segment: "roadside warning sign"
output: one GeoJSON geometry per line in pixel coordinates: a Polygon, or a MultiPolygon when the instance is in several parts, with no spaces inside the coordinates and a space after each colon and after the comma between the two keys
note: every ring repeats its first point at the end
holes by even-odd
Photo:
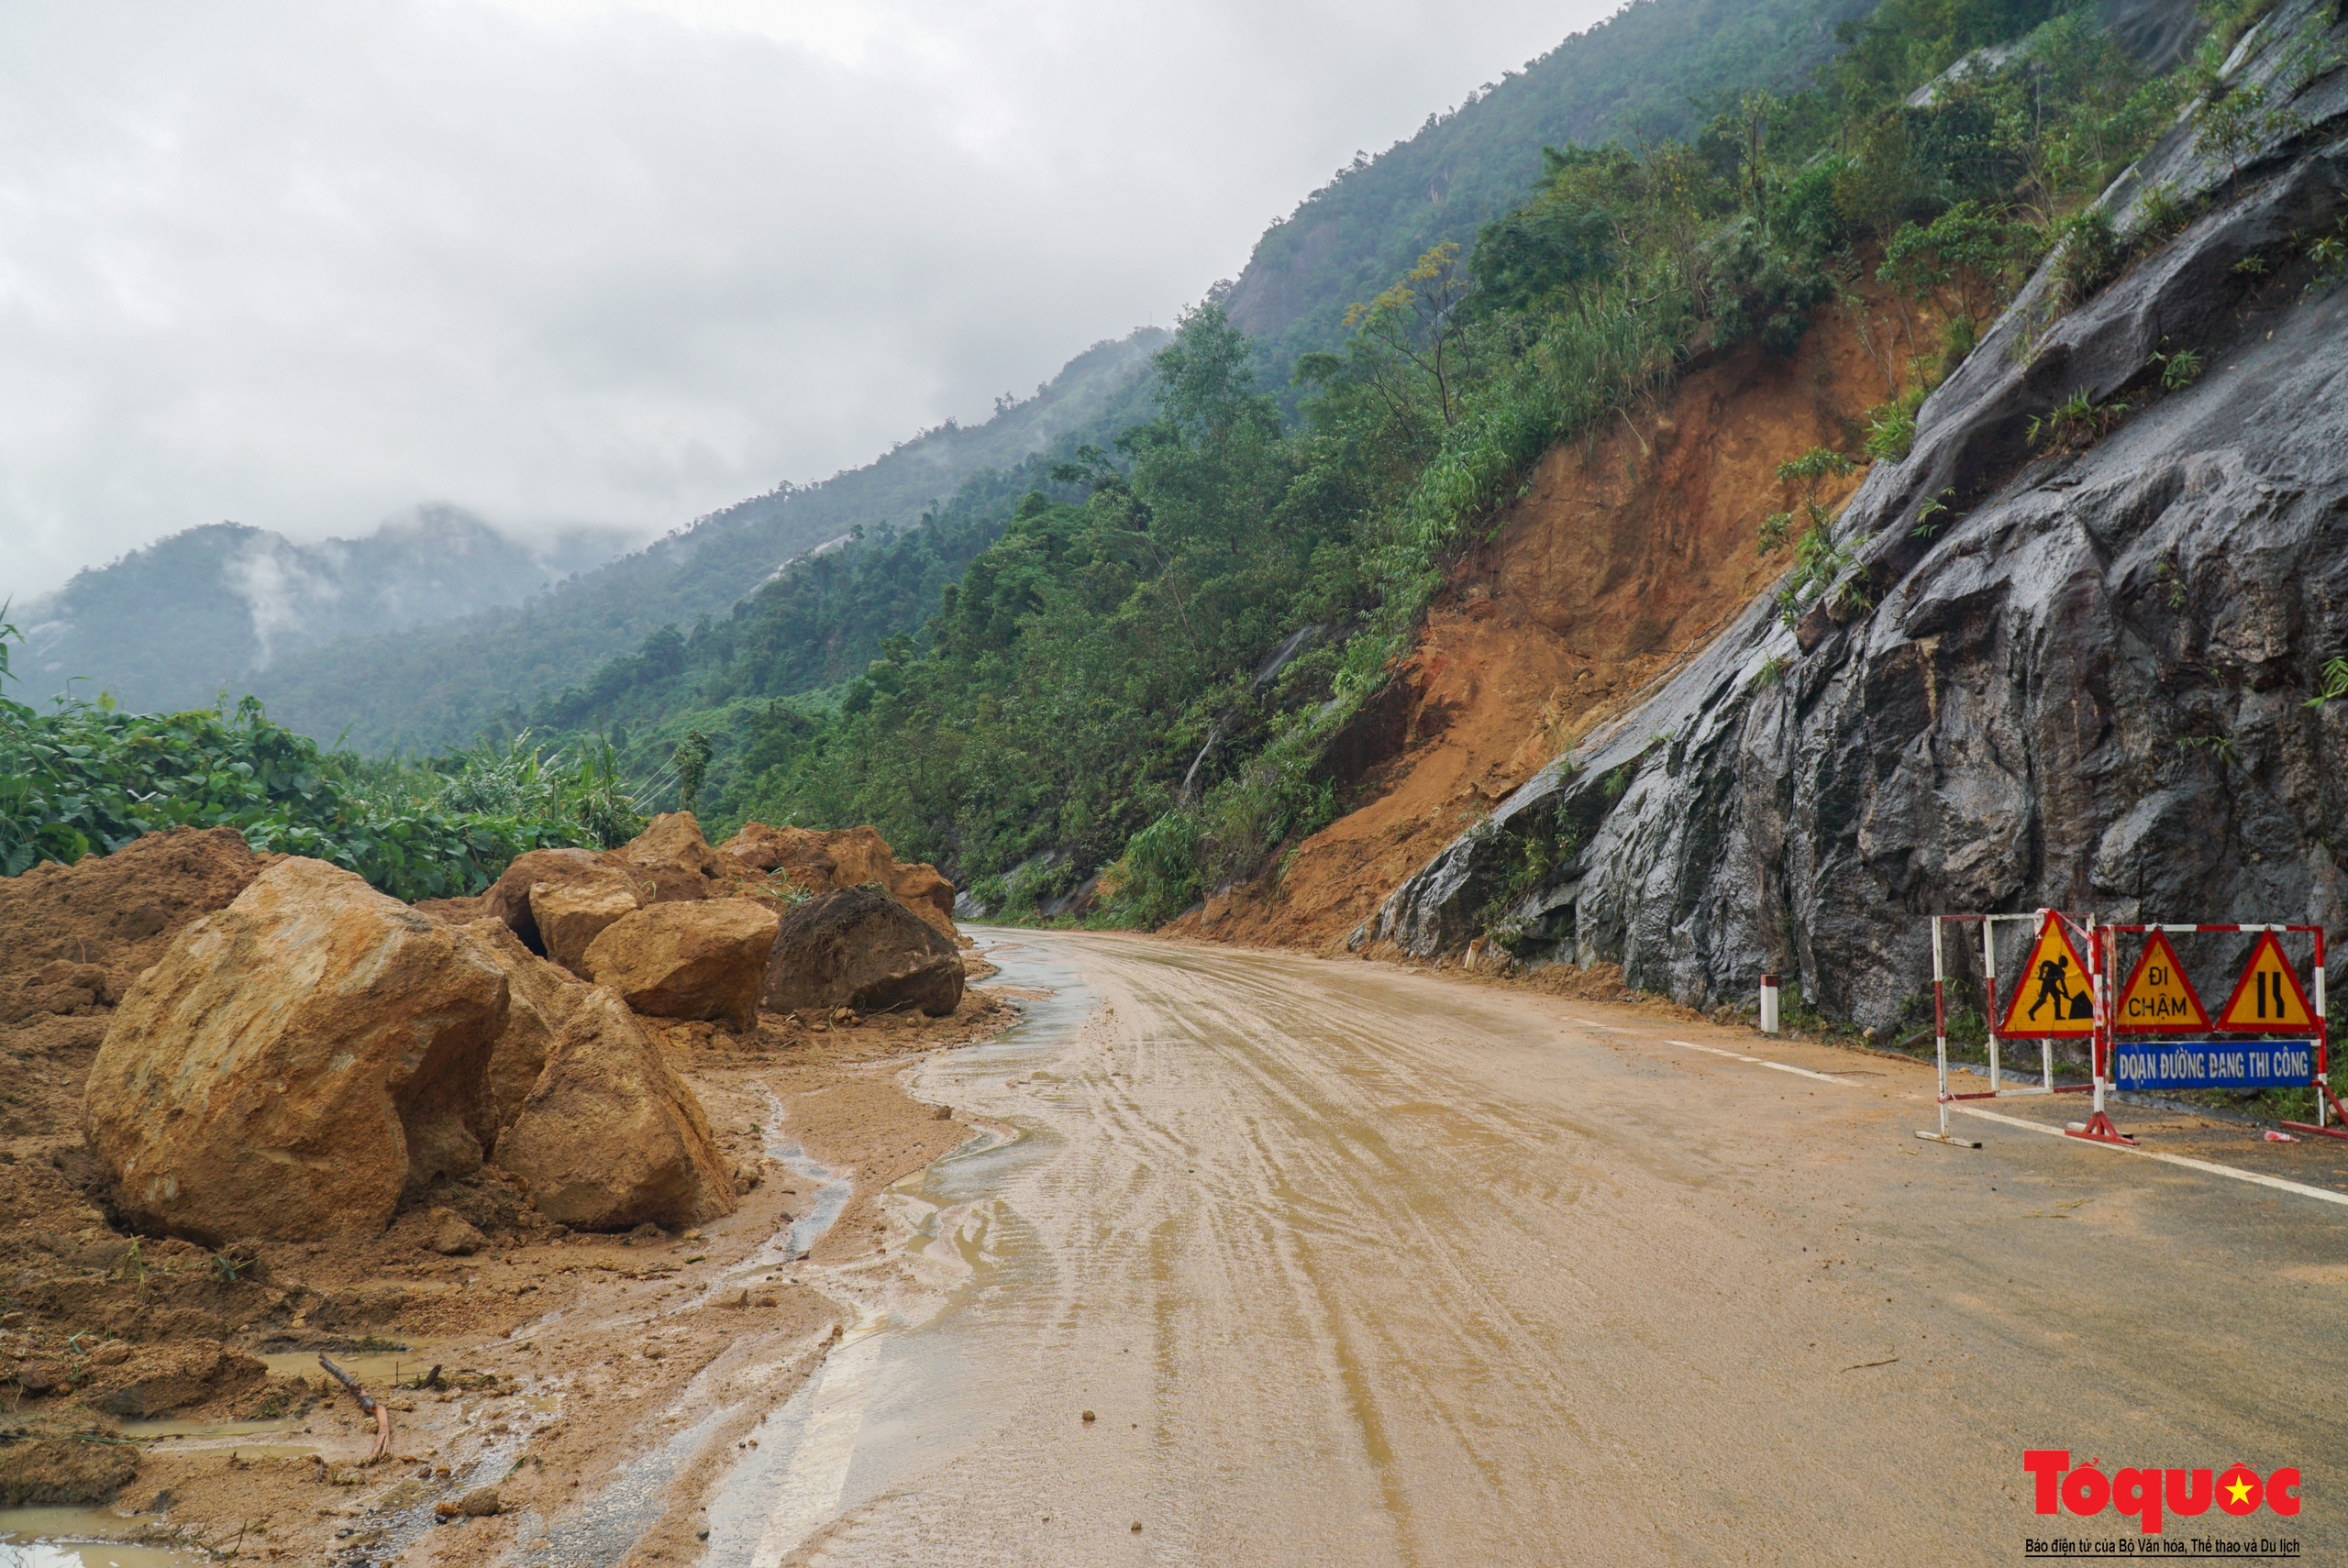
{"type": "Polygon", "coordinates": [[[2060,917],[2051,911],[2043,918],[2039,933],[2008,1004],[1999,1033],[2016,1038],[2088,1036],[2095,1029],[2091,983],[2088,968],[2064,930],[2060,917]]]}
{"type": "Polygon", "coordinates": [[[2292,966],[2273,932],[2263,933],[2219,1021],[2220,1029],[2255,1032],[2304,1029],[2313,1027],[2314,1015],[2292,966]]]}
{"type": "Polygon", "coordinates": [[[2116,1010],[2115,1028],[2123,1032],[2198,1032],[2213,1027],[2165,933],[2153,932],[2121,993],[2116,1010]]]}

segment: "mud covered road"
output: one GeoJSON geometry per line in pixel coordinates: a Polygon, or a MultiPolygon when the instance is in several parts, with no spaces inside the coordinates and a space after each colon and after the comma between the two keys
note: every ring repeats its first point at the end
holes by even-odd
{"type": "MultiPolygon", "coordinates": [[[[771,1430],[770,1472],[735,1476],[712,1511],[711,1562],[1362,1564],[2021,1561],[2025,1535],[2119,1540],[2133,1522],[2033,1516],[2021,1451],[2052,1446],[2120,1465],[2303,1467],[2304,1513],[2168,1520],[2169,1538],[2298,1539],[2308,1560],[2332,1561],[2348,1537],[2339,1457],[2348,1453],[2348,1207],[1979,1121],[1980,1152],[1922,1144],[1931,1079],[1904,1063],[1419,972],[1108,936],[1001,933],[1005,979],[1048,990],[1013,1035],[925,1063],[914,1090],[1007,1133],[900,1186],[947,1304],[924,1324],[852,1336],[771,1430]],[[1707,1045],[1831,1075],[1832,1082],[1694,1048],[1707,1045]]],[[[2150,1141],[2348,1187],[2348,1148],[2254,1146],[2239,1132],[2178,1127],[2150,1141]]]]}

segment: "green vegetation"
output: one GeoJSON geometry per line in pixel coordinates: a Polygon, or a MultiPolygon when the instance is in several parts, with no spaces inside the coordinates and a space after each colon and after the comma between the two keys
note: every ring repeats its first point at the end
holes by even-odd
{"type": "MultiPolygon", "coordinates": [[[[1468,249],[1482,226],[1511,213],[1542,171],[1541,149],[1611,142],[1639,149],[1694,137],[1711,116],[1748,92],[1785,93],[1799,87],[1838,48],[1838,34],[1871,8],[1866,0],[1644,0],[1480,88],[1453,111],[1429,116],[1417,134],[1372,159],[1365,151],[1264,235],[1227,301],[1235,319],[1257,335],[1258,370],[1278,375],[1306,353],[1329,350],[1343,342],[1347,308],[1376,294],[1425,253],[1448,241],[1468,249]]],[[[1575,240],[1553,230],[1532,237],[1540,247],[1575,240]]]]}
{"type": "MultiPolygon", "coordinates": [[[[235,826],[256,849],[313,856],[349,868],[389,893],[409,900],[477,892],[523,851],[562,845],[622,843],[641,826],[608,749],[548,756],[524,741],[422,764],[367,760],[345,750],[324,753],[314,742],[266,719],[259,701],[248,696],[233,710],[130,715],[104,697],[94,702],[60,700],[50,714],[0,697],[0,875],[16,875],[46,859],[70,864],[89,854],[111,852],[143,834],[180,827],[235,826]]],[[[8,640],[17,633],[0,606],[0,678],[8,677],[8,640]]]]}

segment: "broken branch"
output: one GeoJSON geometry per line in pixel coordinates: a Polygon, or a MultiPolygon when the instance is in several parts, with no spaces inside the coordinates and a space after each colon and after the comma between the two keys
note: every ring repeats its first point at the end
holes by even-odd
{"type": "Polygon", "coordinates": [[[371,1464],[389,1455],[393,1433],[389,1407],[371,1397],[355,1378],[321,1353],[317,1358],[320,1365],[348,1390],[358,1403],[362,1412],[373,1416],[377,1426],[376,1442],[366,1463],[371,1464]]]}

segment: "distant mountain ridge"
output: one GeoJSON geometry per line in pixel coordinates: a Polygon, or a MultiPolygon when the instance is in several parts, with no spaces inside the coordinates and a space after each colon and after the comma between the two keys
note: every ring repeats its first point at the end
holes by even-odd
{"type": "Polygon", "coordinates": [[[781,484],[629,551],[640,536],[612,529],[574,529],[544,545],[513,539],[460,507],[426,505],[361,538],[302,545],[271,531],[228,522],[195,527],[79,574],[56,593],[15,607],[28,642],[16,696],[109,692],[127,707],[164,710],[210,704],[220,691],[257,693],[287,723],[324,740],[345,734],[361,747],[462,745],[496,713],[534,705],[664,624],[721,614],[793,558],[820,550],[858,528],[906,527],[983,468],[1009,469],[1132,395],[1165,332],[1150,326],[1083,350],[1032,398],[1005,403],[982,425],[947,425],[919,433],[868,464],[810,485],[781,484]],[[501,646],[498,630],[526,603],[535,606],[527,650],[501,646]]]}
{"type": "Polygon", "coordinates": [[[53,595],[17,607],[28,646],[19,672],[44,697],[85,679],[128,708],[181,709],[205,704],[240,676],[340,636],[396,631],[524,599],[624,550],[632,536],[613,528],[577,528],[543,542],[518,541],[460,507],[429,504],[383,523],[369,536],[300,544],[271,530],[227,522],[191,528],[98,568],[83,570],[53,595]]]}
{"type": "Polygon", "coordinates": [[[1145,326],[1123,339],[1098,343],[1075,357],[1033,397],[1002,405],[983,425],[947,424],[900,444],[870,463],[814,485],[786,485],[724,509],[538,595],[425,627],[344,639],[251,672],[242,679],[282,722],[323,739],[344,734],[360,749],[441,748],[467,744],[490,727],[515,728],[541,702],[587,680],[615,656],[630,653],[662,626],[692,627],[704,617],[722,619],[793,558],[819,552],[857,530],[910,529],[983,471],[1011,472],[1038,454],[1082,438],[1103,440],[1147,414],[1146,371],[1167,333],[1145,326]]]}

